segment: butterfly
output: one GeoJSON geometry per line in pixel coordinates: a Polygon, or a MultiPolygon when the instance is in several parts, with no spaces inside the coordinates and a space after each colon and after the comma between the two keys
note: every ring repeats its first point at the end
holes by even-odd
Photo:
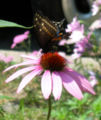
{"type": "Polygon", "coordinates": [[[64,19],[60,22],[56,22],[49,20],[49,18],[45,16],[40,12],[36,12],[34,16],[34,32],[39,45],[43,50],[43,52],[47,52],[56,50],[58,49],[57,45],[58,47],[57,43],[65,37],[63,36],[67,36],[63,34],[64,29],[63,27],[64,19]]]}

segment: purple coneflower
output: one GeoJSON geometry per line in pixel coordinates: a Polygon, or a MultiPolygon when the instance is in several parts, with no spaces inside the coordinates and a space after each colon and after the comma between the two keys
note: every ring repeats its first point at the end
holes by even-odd
{"type": "Polygon", "coordinates": [[[92,31],[93,31],[97,29],[101,29],[101,18],[96,20],[91,24],[92,25],[88,28],[92,31]]]}
{"type": "Polygon", "coordinates": [[[24,32],[24,34],[22,34],[15,36],[13,40],[13,44],[11,46],[12,49],[15,48],[16,45],[22,42],[27,39],[28,39],[29,31],[25,31],[27,32],[24,32]]]}
{"type": "Polygon", "coordinates": [[[88,73],[90,76],[89,77],[90,83],[92,87],[96,86],[98,83],[98,81],[96,77],[96,73],[92,71],[88,71],[88,73]]]}
{"type": "Polygon", "coordinates": [[[75,44],[75,47],[73,51],[73,54],[71,55],[72,59],[76,59],[80,57],[81,55],[82,57],[82,55],[85,51],[87,49],[91,49],[92,47],[92,45],[89,41],[90,38],[92,34],[92,32],[89,32],[87,36],[83,39],[75,44]]]}
{"type": "Polygon", "coordinates": [[[92,14],[93,16],[97,14],[99,12],[101,4],[101,0],[96,0],[93,2],[92,9],[92,14]]]}
{"type": "Polygon", "coordinates": [[[82,27],[81,26],[78,20],[77,21],[77,17],[74,17],[71,23],[67,25],[66,32],[70,32],[70,33],[76,30],[78,30],[82,27]]]}
{"type": "Polygon", "coordinates": [[[59,42],[59,45],[62,46],[66,44],[73,44],[79,42],[80,40],[85,38],[84,31],[84,26],[85,25],[81,24],[80,23],[77,19],[77,17],[74,17],[72,22],[69,24],[68,23],[66,30],[65,28],[66,33],[70,33],[69,39],[68,40],[64,39],[59,42]]]}
{"type": "Polygon", "coordinates": [[[2,54],[0,54],[0,61],[2,61],[6,63],[10,63],[13,59],[13,56],[5,56],[2,54]]]}
{"type": "Polygon", "coordinates": [[[35,76],[39,75],[43,76],[41,78],[41,87],[42,93],[45,99],[49,99],[49,98],[52,92],[53,95],[55,100],[59,100],[61,96],[62,90],[62,84],[66,91],[67,91],[73,96],[78,99],[81,100],[83,97],[82,91],[88,92],[92,94],[96,94],[95,93],[92,87],[88,81],[87,81],[85,77],[68,67],[67,68],[68,61],[62,55],[57,52],[51,53],[53,52],[47,52],[49,53],[40,54],[38,53],[37,57],[34,53],[34,55],[29,55],[22,56],[28,59],[27,61],[16,65],[14,65],[8,68],[3,72],[5,72],[12,69],[12,68],[16,68],[24,65],[28,67],[26,67],[21,69],[16,72],[7,79],[6,82],[7,83],[13,80],[19,76],[25,73],[28,73],[22,80],[18,88],[17,93],[18,93],[32,80],[35,76]]]}
{"type": "Polygon", "coordinates": [[[99,11],[99,6],[97,4],[93,4],[92,7],[92,16],[95,16],[99,11]]]}

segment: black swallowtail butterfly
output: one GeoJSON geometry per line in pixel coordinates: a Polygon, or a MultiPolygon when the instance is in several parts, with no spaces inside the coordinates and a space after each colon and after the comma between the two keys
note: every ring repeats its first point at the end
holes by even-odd
{"type": "Polygon", "coordinates": [[[63,38],[68,36],[66,33],[64,36],[63,31],[64,31],[63,24],[64,20],[60,21],[62,22],[57,22],[55,23],[54,21],[50,21],[49,18],[43,15],[41,14],[43,13],[37,12],[36,12],[34,16],[34,32],[36,36],[36,38],[40,46],[43,50],[43,52],[45,52],[57,50],[57,45],[58,41],[59,41],[63,38]]]}

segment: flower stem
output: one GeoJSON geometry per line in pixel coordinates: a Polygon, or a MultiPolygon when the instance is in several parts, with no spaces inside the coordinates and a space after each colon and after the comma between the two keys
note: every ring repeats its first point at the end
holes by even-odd
{"type": "Polygon", "coordinates": [[[51,101],[51,97],[49,97],[48,102],[48,107],[49,107],[48,111],[47,120],[49,120],[51,115],[51,108],[52,106],[51,101]]]}

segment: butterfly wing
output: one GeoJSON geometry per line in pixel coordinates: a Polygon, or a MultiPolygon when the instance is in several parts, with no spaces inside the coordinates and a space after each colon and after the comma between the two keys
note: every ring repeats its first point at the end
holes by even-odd
{"type": "Polygon", "coordinates": [[[36,13],[34,17],[34,32],[36,36],[36,38],[41,48],[44,49],[46,48],[49,42],[51,42],[52,38],[54,38],[55,35],[56,37],[57,32],[57,28],[47,17],[40,14],[41,13],[36,13]]]}
{"type": "Polygon", "coordinates": [[[38,41],[39,45],[43,50],[43,52],[51,52],[58,51],[60,49],[58,45],[58,42],[61,40],[66,38],[66,39],[68,38],[68,34],[66,33],[64,33],[63,22],[64,24],[64,18],[62,21],[58,22],[50,21],[49,18],[45,17],[47,16],[42,15],[42,13],[38,12],[34,15],[34,32],[36,36],[36,40],[38,41]]]}

